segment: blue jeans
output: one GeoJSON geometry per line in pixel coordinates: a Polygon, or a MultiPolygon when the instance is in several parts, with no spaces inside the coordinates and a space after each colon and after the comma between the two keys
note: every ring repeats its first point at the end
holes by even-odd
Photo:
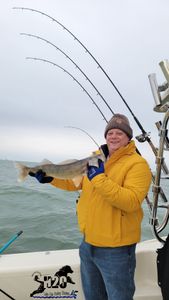
{"type": "Polygon", "coordinates": [[[135,291],[134,277],[135,267],[136,266],[135,251],[136,245],[125,246],[112,248],[106,247],[96,247],[89,244],[83,241],[80,246],[79,252],[80,256],[81,263],[80,267],[81,271],[81,276],[84,295],[86,300],[133,300],[133,296],[135,291]]]}

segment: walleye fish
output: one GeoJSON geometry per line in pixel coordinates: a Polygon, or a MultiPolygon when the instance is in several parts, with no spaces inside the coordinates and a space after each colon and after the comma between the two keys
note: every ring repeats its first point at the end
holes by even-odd
{"type": "Polygon", "coordinates": [[[26,179],[30,172],[36,173],[37,171],[41,170],[46,173],[46,176],[50,176],[61,179],[71,179],[73,180],[75,185],[78,186],[82,178],[86,173],[87,169],[87,164],[91,165],[98,166],[98,158],[105,162],[105,157],[103,153],[99,153],[101,154],[94,154],[86,158],[79,160],[71,160],[63,162],[58,164],[54,164],[50,162],[44,162],[40,165],[39,165],[32,167],[27,166],[22,164],[18,162],[15,163],[15,165],[19,170],[19,174],[18,181],[20,182],[26,179]]]}

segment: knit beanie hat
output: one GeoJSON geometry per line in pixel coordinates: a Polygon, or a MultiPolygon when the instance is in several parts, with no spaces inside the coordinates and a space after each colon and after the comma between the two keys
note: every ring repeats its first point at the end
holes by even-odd
{"type": "Polygon", "coordinates": [[[113,116],[108,123],[105,129],[105,131],[104,135],[106,139],[107,132],[112,129],[119,129],[126,133],[130,140],[131,138],[132,140],[133,135],[133,131],[131,127],[130,126],[129,120],[128,119],[125,115],[119,114],[114,114],[113,116]]]}

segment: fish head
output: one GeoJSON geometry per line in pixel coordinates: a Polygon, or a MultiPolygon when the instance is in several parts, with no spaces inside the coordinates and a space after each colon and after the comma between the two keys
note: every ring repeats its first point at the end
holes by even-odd
{"type": "Polygon", "coordinates": [[[102,150],[100,149],[94,152],[93,153],[89,160],[88,164],[91,166],[95,166],[97,167],[99,166],[98,161],[99,160],[103,161],[104,163],[106,160],[106,158],[102,150]]]}

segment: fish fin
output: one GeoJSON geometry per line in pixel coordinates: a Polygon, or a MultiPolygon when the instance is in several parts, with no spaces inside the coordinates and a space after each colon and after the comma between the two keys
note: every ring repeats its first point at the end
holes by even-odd
{"type": "Polygon", "coordinates": [[[72,179],[72,180],[75,186],[78,187],[80,184],[82,180],[83,176],[84,175],[79,175],[77,176],[72,179]]]}
{"type": "Polygon", "coordinates": [[[92,156],[95,156],[100,154],[100,150],[96,150],[92,152],[92,156]]]}
{"type": "Polygon", "coordinates": [[[56,164],[58,165],[63,165],[71,163],[78,161],[77,159],[68,159],[70,160],[66,160],[59,163],[56,164]]]}
{"type": "Polygon", "coordinates": [[[41,163],[38,164],[40,165],[53,164],[50,160],[46,159],[43,159],[41,163]]]}
{"type": "MultiPolygon", "coordinates": [[[[68,160],[67,160],[57,163],[57,165],[63,165],[75,162],[76,161],[78,160],[76,159],[70,159],[68,160]]],[[[43,159],[41,163],[38,165],[54,164],[52,162],[47,159],[43,159]]]]}
{"type": "Polygon", "coordinates": [[[101,156],[100,158],[104,163],[106,161],[106,157],[102,149],[100,147],[100,152],[101,156]]]}
{"type": "Polygon", "coordinates": [[[29,172],[29,168],[22,164],[18,162],[15,162],[15,166],[19,171],[18,182],[22,182],[27,177],[29,172]]]}

